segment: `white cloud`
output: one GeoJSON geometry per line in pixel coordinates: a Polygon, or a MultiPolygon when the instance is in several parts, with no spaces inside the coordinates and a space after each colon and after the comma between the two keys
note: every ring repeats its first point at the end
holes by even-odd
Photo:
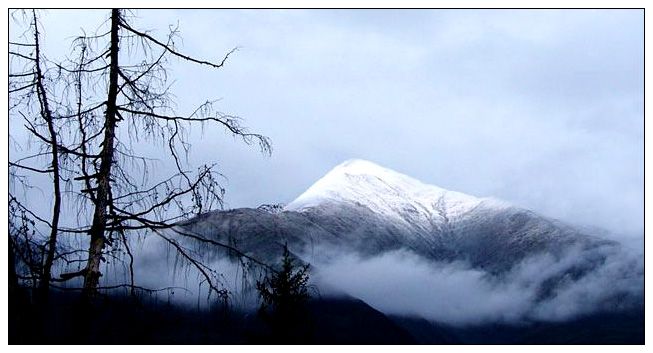
{"type": "Polygon", "coordinates": [[[527,258],[506,274],[495,275],[473,268],[462,262],[446,263],[431,263],[407,251],[390,252],[379,256],[363,259],[355,255],[339,256],[326,263],[316,263],[314,278],[324,294],[344,293],[360,298],[377,309],[389,314],[416,315],[435,321],[456,325],[464,325],[497,322],[517,323],[535,320],[555,321],[564,320],[597,311],[628,307],[642,300],[643,290],[643,264],[638,257],[623,251],[613,251],[609,247],[594,251],[570,251],[560,258],[544,255],[527,258]],[[573,272],[604,256],[604,262],[600,264],[594,263],[592,270],[576,279],[573,272]],[[545,291],[552,279],[559,281],[550,294],[545,291]]]}

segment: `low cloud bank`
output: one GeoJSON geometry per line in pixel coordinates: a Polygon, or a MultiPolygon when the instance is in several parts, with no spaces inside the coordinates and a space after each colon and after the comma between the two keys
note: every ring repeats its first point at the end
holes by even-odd
{"type": "Polygon", "coordinates": [[[363,300],[379,310],[389,314],[416,315],[435,321],[456,325],[466,325],[493,322],[519,323],[536,320],[551,321],[560,321],[601,310],[618,310],[631,308],[643,300],[643,262],[641,256],[617,247],[605,247],[586,251],[574,249],[557,258],[548,253],[527,258],[506,273],[495,275],[471,267],[464,262],[438,263],[431,262],[408,251],[396,251],[365,259],[353,254],[337,257],[325,262],[315,264],[314,279],[324,294],[343,292],[363,300]]]}
{"type": "MultiPolygon", "coordinates": [[[[433,262],[407,250],[394,251],[371,257],[364,257],[332,248],[324,248],[311,252],[320,256],[301,256],[311,264],[311,281],[323,296],[346,294],[361,299],[378,310],[388,314],[419,316],[433,321],[460,326],[499,322],[518,324],[534,321],[563,321],[594,312],[626,310],[636,308],[643,303],[643,254],[627,246],[606,245],[592,249],[571,248],[563,254],[540,254],[526,258],[508,271],[495,275],[462,262],[433,262]]],[[[156,298],[204,308],[215,301],[215,296],[208,298],[208,286],[202,275],[173,249],[156,237],[150,237],[134,249],[136,253],[135,276],[137,285],[150,288],[179,287],[185,288],[160,292],[156,298]]],[[[255,268],[231,261],[216,253],[207,256],[208,251],[197,248],[195,255],[202,253],[204,264],[213,269],[222,286],[230,291],[230,305],[243,309],[255,309],[260,303],[255,287],[256,280],[263,274],[255,268]]],[[[108,271],[105,283],[128,283],[127,272],[108,271]]]]}

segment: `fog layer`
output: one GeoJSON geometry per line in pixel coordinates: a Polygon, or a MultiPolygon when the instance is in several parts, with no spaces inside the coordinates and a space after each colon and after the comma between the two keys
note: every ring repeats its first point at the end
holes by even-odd
{"type": "Polygon", "coordinates": [[[464,262],[440,263],[429,262],[408,251],[389,252],[377,257],[363,259],[353,254],[336,258],[329,262],[316,265],[315,280],[319,285],[323,294],[345,293],[361,299],[381,311],[391,314],[420,316],[434,321],[457,325],[478,324],[492,322],[522,323],[529,321],[560,321],[599,311],[628,309],[640,304],[643,297],[643,263],[640,257],[626,250],[605,247],[591,251],[581,251],[575,248],[557,258],[548,253],[527,258],[505,274],[491,274],[479,269],[472,268],[464,262]]]}

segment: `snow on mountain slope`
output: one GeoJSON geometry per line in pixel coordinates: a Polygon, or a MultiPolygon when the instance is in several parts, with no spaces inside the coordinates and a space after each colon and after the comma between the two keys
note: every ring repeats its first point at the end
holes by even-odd
{"type": "Polygon", "coordinates": [[[217,240],[239,245],[268,258],[270,250],[285,242],[301,251],[320,245],[346,249],[370,256],[393,250],[406,249],[433,261],[464,261],[475,267],[488,268],[498,272],[506,270],[527,256],[542,252],[556,253],[569,246],[594,247],[605,243],[560,222],[539,216],[532,212],[492,198],[479,198],[429,185],[410,177],[364,160],[349,160],[334,168],[280,212],[269,213],[263,210],[241,209],[210,213],[183,224],[217,240]]]}
{"type": "Polygon", "coordinates": [[[436,186],[425,184],[415,179],[365,160],[351,159],[337,166],[320,179],[296,199],[285,207],[286,211],[306,212],[329,204],[343,206],[365,207],[375,214],[398,225],[430,231],[434,226],[441,226],[480,208],[500,210],[511,207],[508,203],[490,198],[478,198],[458,192],[446,190],[436,186]]]}
{"type": "Polygon", "coordinates": [[[393,216],[398,205],[412,205],[416,210],[431,213],[443,202],[447,205],[446,216],[456,216],[476,207],[481,203],[491,204],[497,207],[504,207],[508,205],[495,199],[483,198],[478,198],[458,192],[446,190],[436,186],[425,184],[408,176],[380,166],[369,161],[357,159],[352,159],[344,162],[333,169],[292,202],[286,206],[284,210],[297,211],[316,206],[325,201],[354,202],[368,206],[374,211],[389,216],[393,216]]]}

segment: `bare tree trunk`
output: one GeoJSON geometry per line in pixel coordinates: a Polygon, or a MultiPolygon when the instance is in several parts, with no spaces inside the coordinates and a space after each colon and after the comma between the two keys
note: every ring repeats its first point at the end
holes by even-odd
{"type": "Polygon", "coordinates": [[[83,295],[90,298],[96,294],[100,274],[100,264],[102,260],[102,254],[106,241],[105,235],[107,211],[109,203],[111,170],[114,157],[114,151],[115,129],[117,121],[117,112],[116,105],[118,89],[119,66],[118,62],[119,46],[119,31],[120,13],[119,9],[113,9],[111,19],[110,60],[108,98],[106,104],[104,128],[105,129],[100,156],[100,165],[97,177],[97,186],[93,219],[90,231],[90,243],[89,254],[84,281],[83,295]]]}
{"type": "Polygon", "coordinates": [[[18,289],[19,287],[18,277],[16,269],[15,252],[13,245],[13,240],[10,236],[8,243],[9,247],[8,248],[8,258],[9,286],[9,290],[10,296],[14,294],[18,289]]]}
{"type": "Polygon", "coordinates": [[[47,251],[41,279],[39,283],[40,300],[47,300],[48,291],[49,291],[51,275],[55,254],[60,216],[61,200],[58,146],[57,135],[45,88],[43,84],[43,75],[41,67],[39,35],[37,18],[35,12],[33,12],[35,45],[35,63],[37,96],[40,103],[40,107],[41,115],[47,124],[50,140],[52,161],[51,165],[53,176],[53,185],[54,199],[50,237],[49,236],[47,251]]]}

